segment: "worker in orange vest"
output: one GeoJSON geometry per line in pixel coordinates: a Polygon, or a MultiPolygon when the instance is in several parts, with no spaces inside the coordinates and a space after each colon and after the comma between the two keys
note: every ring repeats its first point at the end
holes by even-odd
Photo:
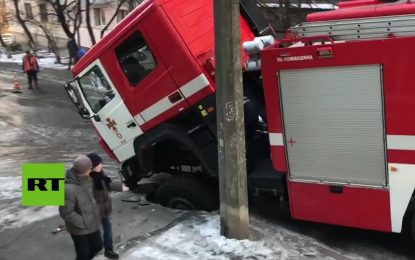
{"type": "Polygon", "coordinates": [[[24,73],[26,73],[28,78],[29,88],[29,89],[33,89],[32,81],[33,83],[34,81],[34,85],[37,89],[38,87],[38,83],[37,74],[39,71],[39,65],[37,59],[38,58],[29,51],[26,51],[26,55],[23,58],[23,65],[22,63],[24,73]]]}

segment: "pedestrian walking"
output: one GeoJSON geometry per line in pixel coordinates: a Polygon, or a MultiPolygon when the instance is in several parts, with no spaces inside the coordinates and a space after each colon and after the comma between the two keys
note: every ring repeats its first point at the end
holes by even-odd
{"type": "Polygon", "coordinates": [[[59,207],[60,216],[64,219],[67,231],[69,232],[72,238],[76,252],[77,260],[86,260],[93,259],[99,252],[103,246],[102,238],[99,230],[100,222],[99,208],[94,198],[92,190],[92,181],[89,175],[92,168],[92,162],[87,156],[80,156],[73,161],[73,166],[66,172],[65,185],[65,205],[59,207]]]}
{"type": "Polygon", "coordinates": [[[70,66],[72,62],[72,58],[74,60],[74,64],[81,58],[78,55],[79,48],[75,40],[73,39],[69,39],[67,43],[67,48],[69,53],[70,59],[69,64],[70,66]]]}
{"type": "Polygon", "coordinates": [[[122,182],[114,182],[104,173],[103,169],[102,158],[98,154],[94,153],[90,153],[86,155],[92,161],[92,171],[90,175],[93,180],[93,193],[96,200],[99,206],[100,213],[102,226],[105,251],[104,255],[111,259],[118,259],[119,255],[113,250],[113,243],[112,226],[110,218],[112,211],[112,202],[108,192],[112,191],[128,191],[128,188],[122,184],[122,182]]]}
{"type": "Polygon", "coordinates": [[[37,57],[28,50],[23,58],[22,64],[23,72],[27,74],[29,86],[29,89],[33,89],[33,83],[36,88],[38,88],[38,81],[37,74],[39,71],[39,66],[38,62],[37,57]]]}

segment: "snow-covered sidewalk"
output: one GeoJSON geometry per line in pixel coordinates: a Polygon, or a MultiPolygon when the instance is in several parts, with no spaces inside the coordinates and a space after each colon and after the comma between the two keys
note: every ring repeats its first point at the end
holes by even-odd
{"type": "MultiPolygon", "coordinates": [[[[255,217],[251,218],[251,240],[242,240],[228,239],[220,235],[220,219],[218,213],[201,213],[192,215],[190,218],[184,220],[157,236],[153,236],[143,241],[138,242],[134,245],[130,244],[119,247],[118,250],[122,252],[121,259],[134,260],[148,259],[153,260],[160,259],[179,260],[183,259],[190,260],[213,259],[223,260],[228,259],[282,259],[286,260],[315,259],[365,259],[353,254],[346,254],[340,250],[333,249],[317,241],[313,238],[298,234],[279,226],[274,226],[262,219],[255,217]]],[[[100,256],[96,258],[102,260],[106,257],[100,256]]]]}
{"type": "MultiPolygon", "coordinates": [[[[63,70],[68,68],[68,59],[67,57],[63,57],[61,58],[62,64],[57,64],[56,61],[56,57],[53,53],[49,53],[46,51],[37,51],[36,54],[38,58],[40,69],[46,68],[50,69],[54,69],[63,70]]],[[[21,65],[22,63],[23,58],[25,54],[26,53],[22,52],[11,54],[11,58],[7,57],[9,56],[5,54],[5,52],[0,51],[0,63],[13,63],[21,65]]]]}

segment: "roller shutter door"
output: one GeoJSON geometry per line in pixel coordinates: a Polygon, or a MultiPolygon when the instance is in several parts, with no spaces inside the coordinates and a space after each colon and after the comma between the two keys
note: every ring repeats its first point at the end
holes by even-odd
{"type": "Polygon", "coordinates": [[[383,186],[387,184],[386,173],[384,120],[383,119],[383,106],[382,73],[380,65],[333,67],[325,68],[286,70],[278,71],[285,133],[285,140],[289,165],[290,179],[316,180],[321,181],[347,183],[363,185],[383,186]]]}

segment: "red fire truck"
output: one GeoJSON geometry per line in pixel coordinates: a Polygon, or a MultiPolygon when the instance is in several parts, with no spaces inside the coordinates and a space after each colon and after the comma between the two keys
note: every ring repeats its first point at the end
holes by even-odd
{"type": "MultiPolygon", "coordinates": [[[[245,104],[248,181],[250,195],[273,194],[276,203],[288,206],[291,218],[387,232],[400,232],[415,221],[413,213],[415,178],[415,89],[412,76],[415,65],[415,4],[408,2],[385,2],[378,0],[359,0],[340,3],[338,10],[309,14],[305,23],[290,28],[283,40],[275,40],[267,36],[243,3],[240,24],[245,104]]],[[[83,118],[91,120],[100,137],[100,144],[107,153],[122,164],[122,174],[127,184],[133,188],[141,179],[163,172],[171,175],[156,191],[154,200],[169,207],[211,210],[217,208],[217,142],[216,133],[214,44],[212,0],[146,0],[89,50],[73,69],[74,80],[64,86],[83,118]]]]}

